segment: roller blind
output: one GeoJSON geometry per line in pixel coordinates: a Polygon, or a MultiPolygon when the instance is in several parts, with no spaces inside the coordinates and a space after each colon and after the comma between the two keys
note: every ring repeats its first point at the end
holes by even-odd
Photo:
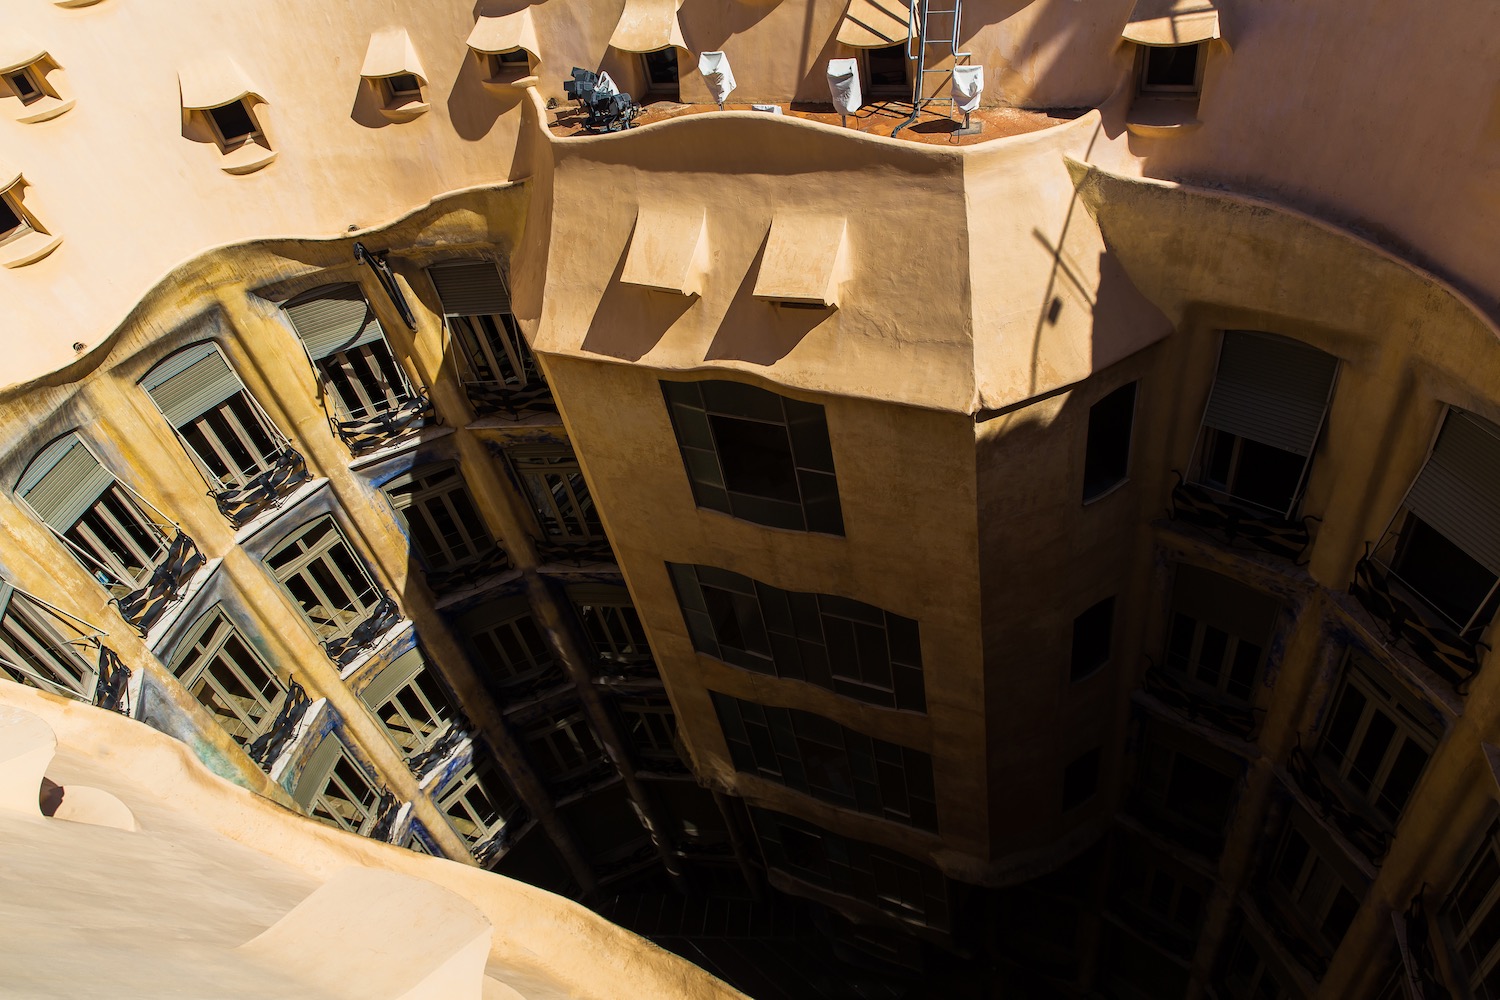
{"type": "Polygon", "coordinates": [[[318,746],[307,758],[293,796],[294,800],[305,808],[310,807],[313,799],[320,793],[343,751],[342,745],[336,737],[329,735],[324,738],[318,746]]]}
{"type": "Polygon", "coordinates": [[[429,273],[438,291],[445,315],[465,316],[507,314],[512,311],[508,291],[493,262],[487,261],[468,262],[441,264],[429,268],[429,273]]]}
{"type": "Polygon", "coordinates": [[[383,331],[358,286],[349,284],[324,289],[286,306],[285,311],[314,361],[318,361],[334,353],[382,339],[383,331]]]}
{"type": "Polygon", "coordinates": [[[1500,427],[1459,409],[1450,409],[1433,451],[1408,493],[1406,507],[1492,572],[1500,576],[1500,427]]]}
{"type": "Polygon", "coordinates": [[[392,694],[412,680],[427,665],[419,648],[415,646],[399,656],[367,685],[360,695],[365,704],[373,710],[377,709],[390,698],[392,694]]]}
{"type": "Polygon", "coordinates": [[[24,472],[16,490],[46,523],[59,532],[65,532],[74,526],[87,510],[114,481],[114,477],[98,462],[76,434],[70,434],[45,448],[24,472]]]}
{"type": "Polygon", "coordinates": [[[243,386],[214,343],[210,342],[190,347],[165,360],[150,372],[141,383],[173,427],[179,427],[239,392],[243,386]]]}
{"type": "Polygon", "coordinates": [[[1225,331],[1217,373],[1203,421],[1207,426],[1305,457],[1310,456],[1321,425],[1337,367],[1337,359],[1317,349],[1275,335],[1244,331],[1225,331]]]}

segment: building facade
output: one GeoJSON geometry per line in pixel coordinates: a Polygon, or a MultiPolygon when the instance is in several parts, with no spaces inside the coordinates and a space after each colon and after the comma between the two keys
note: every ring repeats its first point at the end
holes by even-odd
{"type": "Polygon", "coordinates": [[[279,803],[357,833],[499,871],[599,906],[643,892],[810,900],[843,945],[899,970],[954,968],[1042,996],[1490,996],[1500,945],[1487,920],[1500,884],[1489,642],[1500,578],[1500,365],[1491,174],[1497,160],[1486,11],[1435,13],[1414,43],[1400,4],[972,3],[962,9],[963,61],[987,67],[987,105],[1051,110],[1048,126],[965,145],[915,143],[793,117],[709,106],[698,54],[726,52],[745,103],[822,102],[829,59],[855,57],[872,100],[911,84],[906,8],[861,0],[396,5],[305,5],[29,2],[6,16],[0,277],[12,350],[0,366],[0,574],[7,585],[0,666],[14,679],[102,704],[186,741],[209,766],[279,803]],[[606,70],[639,99],[693,105],[681,117],[612,134],[567,134],[571,67],[606,70]],[[1399,64],[1454,95],[1439,111],[1389,70],[1399,64]],[[1392,142],[1354,108],[1409,129],[1392,142]]]}

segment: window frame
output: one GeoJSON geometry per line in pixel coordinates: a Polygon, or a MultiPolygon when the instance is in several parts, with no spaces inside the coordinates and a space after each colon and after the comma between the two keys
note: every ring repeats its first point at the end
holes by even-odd
{"type": "Polygon", "coordinates": [[[582,628],[596,666],[613,666],[625,671],[650,665],[654,672],[656,661],[643,624],[627,589],[619,585],[571,585],[565,591],[582,628]],[[589,613],[601,609],[615,614],[589,613]]]}
{"type": "Polygon", "coordinates": [[[0,579],[0,673],[18,682],[77,699],[93,701],[99,673],[98,658],[104,631],[77,618],[0,579]],[[48,617],[65,622],[78,636],[68,640],[49,622],[48,617]],[[79,645],[92,648],[96,653],[93,662],[76,650],[79,645]]]}
{"type": "Polygon", "coordinates": [[[1360,881],[1357,872],[1338,846],[1314,818],[1299,807],[1294,807],[1272,854],[1266,884],[1267,890],[1276,906],[1301,931],[1301,938],[1326,962],[1337,952],[1368,894],[1368,884],[1351,887],[1351,882],[1360,881]],[[1322,929],[1340,900],[1340,891],[1354,902],[1348,923],[1336,941],[1329,941],[1322,929]],[[1304,842],[1306,853],[1290,885],[1282,878],[1289,847],[1294,836],[1304,842]],[[1310,907],[1306,907],[1308,893],[1319,894],[1310,907]],[[1352,871],[1356,879],[1348,878],[1352,871]]]}
{"type": "Polygon", "coordinates": [[[210,127],[212,135],[223,153],[229,153],[253,142],[258,142],[265,139],[264,129],[255,114],[253,106],[248,100],[247,94],[213,107],[201,109],[204,118],[210,127]],[[225,135],[218,116],[214,113],[238,104],[252,128],[251,131],[231,137],[225,135]]]}
{"type": "Polygon", "coordinates": [[[198,619],[192,630],[177,647],[169,663],[169,669],[186,691],[194,697],[236,743],[245,748],[272,729],[289,693],[288,681],[260,656],[253,643],[246,639],[231,619],[222,604],[217,604],[198,619]],[[219,663],[237,679],[261,710],[258,721],[236,704],[242,699],[230,692],[213,668],[219,663]],[[265,700],[263,687],[250,677],[244,664],[225,649],[236,641],[267,681],[278,690],[269,700],[265,700]],[[240,732],[224,723],[225,717],[204,695],[210,689],[234,715],[240,732]]]}
{"type": "MultiPolygon", "coordinates": [[[[301,524],[283,538],[262,558],[267,570],[313,633],[323,643],[347,637],[369,618],[382,601],[384,595],[381,587],[351,544],[331,513],[326,513],[301,524]],[[359,593],[345,589],[345,595],[355,597],[359,609],[347,621],[327,631],[322,630],[313,619],[311,609],[304,607],[290,586],[290,581],[308,571],[313,564],[320,563],[340,544],[347,553],[350,561],[363,575],[367,588],[359,593]],[[320,538],[316,547],[301,552],[280,570],[272,562],[291,546],[302,543],[305,536],[325,523],[329,529],[326,542],[320,538]],[[368,594],[367,603],[361,595],[368,594]]],[[[308,588],[316,593],[323,591],[322,582],[312,580],[308,588]]],[[[329,568],[342,577],[342,570],[331,563],[329,568]]]]}
{"type": "Polygon", "coordinates": [[[381,670],[359,693],[360,700],[380,724],[387,736],[406,761],[410,761],[435,745],[460,718],[458,703],[419,645],[414,645],[381,670]],[[412,712],[413,701],[423,714],[412,712]]]}
{"type": "Polygon", "coordinates": [[[1137,74],[1136,92],[1143,96],[1193,98],[1201,95],[1208,53],[1208,42],[1201,41],[1182,45],[1159,46],[1136,44],[1140,53],[1137,74]],[[1182,85],[1149,84],[1148,79],[1152,52],[1158,49],[1196,49],[1194,80],[1192,84],[1182,85]]]}
{"type": "MultiPolygon", "coordinates": [[[[1271,651],[1283,610],[1282,602],[1258,589],[1209,568],[1180,562],[1174,566],[1174,578],[1166,610],[1168,616],[1163,641],[1163,667],[1194,689],[1237,706],[1253,708],[1263,685],[1271,651]],[[1179,610],[1183,603],[1179,598],[1178,591],[1184,570],[1214,578],[1213,585],[1244,589],[1267,602],[1268,620],[1265,637],[1258,647],[1247,638],[1229,630],[1239,623],[1231,621],[1245,605],[1238,605],[1233,612],[1226,612],[1222,605],[1208,608],[1214,615],[1213,619],[1193,617],[1187,611],[1179,610]],[[1218,680],[1210,682],[1200,677],[1201,655],[1210,629],[1225,636],[1224,648],[1218,663],[1218,680]],[[1240,644],[1250,645],[1258,651],[1249,679],[1247,695],[1242,698],[1228,690],[1234,678],[1240,644]],[[1180,618],[1194,623],[1185,663],[1175,650],[1180,618]]],[[[1202,611],[1192,607],[1193,599],[1209,592],[1201,585],[1193,589],[1187,603],[1191,611],[1202,611]]]]}
{"type": "Polygon", "coordinates": [[[567,442],[507,447],[503,453],[533,515],[541,538],[548,542],[567,543],[608,541],[601,518],[574,449],[567,442]],[[543,496],[551,513],[543,511],[543,496]],[[559,482],[552,484],[547,481],[555,476],[559,482]]]}
{"type": "Polygon", "coordinates": [[[380,804],[385,792],[377,777],[373,779],[339,735],[327,734],[307,759],[294,799],[304,806],[309,817],[319,822],[363,836],[369,836],[379,819],[380,804]],[[341,764],[366,787],[367,795],[354,795],[344,798],[329,795],[329,790],[336,782],[345,793],[353,791],[347,778],[339,773],[341,764]],[[335,805],[335,801],[348,803],[355,817],[347,816],[335,805]]]}
{"type": "Polygon", "coordinates": [[[511,820],[495,791],[497,784],[511,804],[511,814],[515,814],[518,803],[514,793],[503,785],[503,779],[486,758],[476,756],[458,779],[442,790],[435,798],[435,803],[444,816],[453,832],[463,841],[472,854],[479,846],[503,832],[511,820]],[[484,819],[469,797],[476,788],[493,810],[493,819],[484,819]],[[466,813],[476,832],[466,833],[455,824],[455,810],[460,808],[466,813]]]}
{"type": "Polygon", "coordinates": [[[1101,500],[1128,484],[1130,480],[1130,466],[1134,451],[1134,431],[1140,395],[1140,379],[1135,379],[1116,387],[1096,400],[1090,407],[1086,428],[1083,473],[1082,504],[1086,506],[1101,500]],[[1128,389],[1130,396],[1130,401],[1123,459],[1119,462],[1121,473],[1107,484],[1090,491],[1089,486],[1089,446],[1095,439],[1095,418],[1101,407],[1115,400],[1128,389]]]}
{"type": "Polygon", "coordinates": [[[551,674],[560,684],[566,679],[563,665],[525,596],[511,596],[491,599],[463,613],[453,623],[453,628],[461,638],[477,673],[487,686],[502,693],[542,681],[551,674]],[[499,661],[509,671],[505,677],[493,678],[489,664],[499,661]],[[526,658],[522,669],[507,651],[508,645],[517,648],[526,658]],[[507,630],[512,641],[508,644],[498,637],[507,630]],[[523,620],[530,623],[529,632],[516,626],[523,620]],[[475,625],[482,616],[486,619],[483,624],[475,625]]]}
{"type": "Polygon", "coordinates": [[[482,514],[457,461],[436,461],[417,466],[383,485],[381,491],[405,526],[410,543],[428,574],[442,574],[483,562],[500,548],[482,514]],[[438,522],[434,508],[440,508],[454,527],[457,541],[450,541],[438,522]],[[469,508],[465,515],[454,497],[460,497],[469,508]],[[423,530],[412,523],[414,518],[418,518],[423,530]],[[467,549],[465,554],[457,554],[460,548],[467,549]]]}

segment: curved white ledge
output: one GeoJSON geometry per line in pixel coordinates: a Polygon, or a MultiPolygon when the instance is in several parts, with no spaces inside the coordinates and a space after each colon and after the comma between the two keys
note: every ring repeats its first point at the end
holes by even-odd
{"type": "Polygon", "coordinates": [[[0,264],[7,268],[21,267],[35,262],[49,255],[63,241],[60,236],[38,231],[33,231],[0,246],[0,264]]]}
{"type": "Polygon", "coordinates": [[[275,159],[277,155],[276,151],[252,142],[243,145],[225,154],[220,167],[227,173],[238,175],[247,174],[263,168],[275,159]]]}
{"type": "Polygon", "coordinates": [[[22,113],[16,116],[15,120],[22,123],[33,124],[57,118],[72,108],[76,102],[73,98],[63,99],[46,96],[29,105],[24,105],[22,113]]]}

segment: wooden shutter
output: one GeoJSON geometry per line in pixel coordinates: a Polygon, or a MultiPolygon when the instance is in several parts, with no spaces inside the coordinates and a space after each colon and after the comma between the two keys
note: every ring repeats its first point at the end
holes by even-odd
{"type": "Polygon", "coordinates": [[[55,530],[61,533],[71,529],[103,492],[115,482],[114,478],[95,458],[75,432],[50,445],[37,456],[22,475],[17,491],[43,520],[55,530]]]}
{"type": "Polygon", "coordinates": [[[327,735],[306,759],[292,798],[305,808],[310,807],[313,799],[321,792],[343,751],[341,742],[334,735],[327,735]]]}
{"type": "Polygon", "coordinates": [[[173,427],[180,427],[242,390],[242,384],[214,343],[206,342],[181,351],[156,366],[142,381],[142,385],[173,427]]]}
{"type": "Polygon", "coordinates": [[[473,261],[437,265],[429,268],[429,273],[437,289],[445,315],[467,316],[507,314],[512,311],[508,291],[494,263],[490,261],[473,261]]]}
{"type": "Polygon", "coordinates": [[[356,285],[348,284],[322,289],[284,307],[285,311],[315,362],[332,354],[383,339],[383,331],[363,294],[356,285]]]}
{"type": "Polygon", "coordinates": [[[377,709],[387,701],[393,693],[408,683],[425,668],[426,663],[419,648],[415,646],[399,656],[375,677],[370,682],[361,693],[361,699],[372,711],[377,709]]]}
{"type": "Polygon", "coordinates": [[[1459,409],[1450,409],[1431,455],[1409,491],[1405,506],[1493,573],[1500,575],[1500,427],[1459,409]]]}
{"type": "Polygon", "coordinates": [[[1317,349],[1276,335],[1244,331],[1225,331],[1216,377],[1204,417],[1206,426],[1305,457],[1310,456],[1326,411],[1337,367],[1337,359],[1317,349]]]}

